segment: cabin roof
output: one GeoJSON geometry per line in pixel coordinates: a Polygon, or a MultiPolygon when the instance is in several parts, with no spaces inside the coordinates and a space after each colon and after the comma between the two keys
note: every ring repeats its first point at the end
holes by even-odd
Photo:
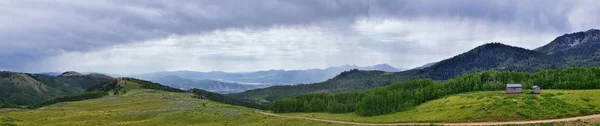
{"type": "Polygon", "coordinates": [[[506,84],[507,88],[522,88],[522,85],[520,84],[506,84]]]}

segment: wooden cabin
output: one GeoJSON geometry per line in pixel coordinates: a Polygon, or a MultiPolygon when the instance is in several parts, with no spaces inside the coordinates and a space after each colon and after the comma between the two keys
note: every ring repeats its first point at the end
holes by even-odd
{"type": "Polygon", "coordinates": [[[521,84],[506,84],[506,93],[509,94],[518,94],[522,93],[523,89],[521,84]]]}

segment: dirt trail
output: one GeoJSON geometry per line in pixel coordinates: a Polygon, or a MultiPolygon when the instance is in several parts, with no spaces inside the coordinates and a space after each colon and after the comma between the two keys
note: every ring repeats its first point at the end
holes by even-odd
{"type": "Polygon", "coordinates": [[[458,126],[470,126],[493,125],[500,125],[523,124],[531,124],[546,123],[565,122],[581,120],[600,119],[600,114],[585,116],[567,118],[557,119],[542,120],[522,121],[518,121],[496,122],[483,122],[461,123],[366,123],[354,122],[342,121],[322,119],[304,117],[290,116],[274,114],[275,113],[261,112],[257,112],[266,115],[279,117],[310,120],[316,121],[334,123],[342,124],[357,125],[363,125],[386,126],[400,126],[405,125],[403,126],[418,125],[435,125],[458,126]]]}

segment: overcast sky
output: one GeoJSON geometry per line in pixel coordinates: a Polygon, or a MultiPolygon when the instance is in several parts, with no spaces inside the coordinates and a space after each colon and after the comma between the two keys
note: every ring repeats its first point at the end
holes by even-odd
{"type": "Polygon", "coordinates": [[[410,68],[445,59],[486,43],[497,42],[533,49],[545,44],[562,34],[600,28],[600,7],[598,1],[570,0],[559,1],[541,0],[478,1],[470,0],[417,0],[413,1],[391,0],[192,0],[116,0],[112,1],[96,0],[1,0],[0,5],[0,70],[32,72],[65,71],[69,70],[125,74],[130,74],[170,70],[225,71],[231,72],[276,69],[298,69],[321,68],[351,64],[363,66],[387,63],[399,68],[410,68]]]}

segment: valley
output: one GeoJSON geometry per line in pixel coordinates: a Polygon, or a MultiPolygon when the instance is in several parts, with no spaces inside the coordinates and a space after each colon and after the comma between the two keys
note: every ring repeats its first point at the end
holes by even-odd
{"type": "Polygon", "coordinates": [[[366,0],[97,0],[92,1],[70,0],[0,0],[0,126],[355,126],[438,126],[600,126],[600,6],[596,0],[366,0]]]}
{"type": "Polygon", "coordinates": [[[194,88],[202,89],[223,94],[243,92],[249,90],[280,85],[291,85],[313,83],[325,81],[333,77],[342,72],[354,69],[365,70],[373,70],[391,72],[398,72],[406,69],[403,68],[396,68],[388,64],[379,64],[370,66],[344,65],[336,67],[330,67],[322,69],[290,70],[271,70],[247,72],[229,72],[215,71],[209,72],[187,71],[166,71],[137,75],[131,75],[131,77],[148,80],[156,82],[180,89],[186,90],[194,88]]]}
{"type": "Polygon", "coordinates": [[[0,125],[34,125],[38,124],[57,125],[256,125],[425,125],[433,124],[446,125],[483,125],[526,124],[543,125],[547,123],[561,125],[591,125],[600,121],[596,114],[600,114],[600,72],[598,56],[600,47],[600,30],[591,30],[568,34],[559,37],[550,43],[537,49],[531,50],[499,43],[490,43],[482,45],[456,56],[409,70],[401,71],[386,64],[367,67],[349,66],[304,70],[276,70],[241,73],[178,71],[154,73],[132,77],[123,77],[115,78],[98,73],[83,74],[73,71],[68,71],[58,75],[54,73],[35,74],[4,71],[0,72],[0,106],[0,125]],[[507,84],[522,83],[525,94],[504,94],[507,84]],[[528,94],[533,86],[543,87],[541,94],[528,94]],[[245,83],[223,82],[214,80],[240,81],[245,83]]]}

